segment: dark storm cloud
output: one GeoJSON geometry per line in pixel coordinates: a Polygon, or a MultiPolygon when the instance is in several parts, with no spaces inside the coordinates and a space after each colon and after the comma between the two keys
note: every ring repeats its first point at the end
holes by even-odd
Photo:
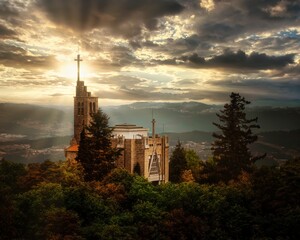
{"type": "Polygon", "coordinates": [[[300,68],[300,63],[297,63],[299,64],[293,66],[289,66],[283,69],[281,69],[272,75],[272,77],[280,78],[282,79],[286,79],[295,80],[299,82],[300,68]]]}
{"type": "Polygon", "coordinates": [[[10,29],[13,28],[15,32],[15,27],[24,27],[24,24],[26,24],[28,17],[25,12],[28,10],[28,6],[30,5],[32,0],[25,1],[15,0],[0,0],[0,15],[1,23],[3,24],[7,24],[6,26],[10,28],[10,29]]]}
{"type": "Polygon", "coordinates": [[[25,50],[23,48],[12,45],[8,45],[0,42],[0,64],[1,64],[8,67],[21,68],[28,68],[35,69],[44,68],[48,69],[54,66],[56,63],[54,56],[45,56],[37,55],[39,56],[34,56],[30,54],[25,50]]]}
{"type": "Polygon", "coordinates": [[[196,66],[199,65],[204,65],[206,62],[204,58],[197,55],[199,54],[195,53],[190,56],[184,56],[179,59],[185,62],[191,63],[191,64],[196,66]]]}
{"type": "Polygon", "coordinates": [[[181,0],[182,4],[184,4],[190,13],[195,15],[194,29],[202,40],[221,43],[235,39],[240,36],[259,33],[259,32],[279,29],[283,27],[295,27],[299,26],[300,16],[300,0],[239,0],[214,0],[214,7],[209,11],[202,9],[199,3],[199,0],[188,0],[185,5],[185,0],[181,0]],[[192,4],[193,7],[188,7],[192,4]]]}
{"type": "Polygon", "coordinates": [[[224,23],[220,22],[222,23],[207,23],[202,25],[199,30],[199,34],[201,38],[207,41],[210,41],[221,42],[227,39],[230,39],[235,36],[240,34],[241,33],[245,30],[245,27],[239,24],[231,23],[224,23]]]}
{"type": "MultiPolygon", "coordinates": [[[[245,0],[241,0],[243,1],[240,1],[241,6],[248,10],[247,12],[249,16],[255,16],[264,19],[276,20],[275,21],[286,19],[291,20],[299,19],[300,5],[299,1],[297,0],[267,0],[269,1],[263,0],[253,0],[249,1],[245,0]]],[[[239,1],[235,0],[234,2],[236,3],[239,1]]]]}
{"type": "Polygon", "coordinates": [[[5,19],[8,20],[12,18],[13,17],[17,16],[19,13],[18,9],[17,9],[14,1],[8,0],[1,0],[0,3],[0,13],[1,19],[5,19]]]}
{"type": "Polygon", "coordinates": [[[290,64],[294,63],[294,58],[295,54],[289,54],[281,56],[269,56],[263,53],[252,52],[250,55],[244,54],[246,53],[241,50],[235,53],[227,50],[222,55],[216,56],[206,62],[209,65],[224,68],[232,68],[255,69],[259,70],[266,69],[275,69],[284,67],[290,64]]]}
{"type": "Polygon", "coordinates": [[[259,96],[259,98],[263,98],[269,96],[275,96],[279,99],[300,99],[300,81],[294,81],[287,79],[283,79],[275,81],[268,79],[251,79],[243,80],[235,80],[234,81],[230,80],[214,81],[207,82],[207,84],[221,88],[225,90],[232,91],[237,91],[241,92],[246,93],[253,96],[259,96]]]}
{"type": "Polygon", "coordinates": [[[3,39],[14,38],[17,34],[14,30],[10,29],[5,26],[1,24],[0,25],[0,39],[3,39]]]}
{"type": "Polygon", "coordinates": [[[102,45],[106,45],[106,47],[102,49],[101,48],[97,48],[97,45],[89,47],[90,50],[94,51],[94,53],[101,52],[101,54],[94,59],[90,61],[89,60],[89,65],[96,70],[97,69],[101,69],[101,71],[119,71],[122,67],[131,66],[136,66],[140,67],[145,65],[144,62],[138,59],[130,47],[122,46],[115,46],[111,44],[113,46],[107,46],[107,42],[102,45]]]}
{"type": "Polygon", "coordinates": [[[197,68],[216,68],[231,69],[240,70],[238,69],[247,70],[256,70],[275,69],[282,68],[290,64],[294,63],[295,54],[288,54],[280,56],[270,56],[264,53],[260,53],[254,52],[248,55],[244,52],[240,50],[236,52],[233,52],[229,50],[225,50],[222,55],[215,56],[211,58],[206,60],[205,58],[199,56],[195,53],[189,56],[183,56],[179,58],[161,61],[157,62],[161,64],[180,65],[184,65],[188,67],[197,68]]]}
{"type": "Polygon", "coordinates": [[[171,56],[176,56],[193,52],[197,49],[205,54],[207,54],[207,53],[211,47],[211,43],[210,45],[209,42],[202,41],[200,37],[198,35],[194,34],[193,35],[180,38],[176,39],[169,38],[165,40],[164,44],[158,44],[148,40],[146,41],[134,42],[130,42],[131,46],[134,48],[147,48],[157,52],[164,53],[171,56]]]}
{"type": "Polygon", "coordinates": [[[129,48],[122,46],[115,46],[111,48],[109,52],[110,52],[110,56],[114,63],[121,67],[130,65],[134,63],[138,64],[138,60],[137,59],[133,53],[129,48]]]}
{"type": "Polygon", "coordinates": [[[142,27],[152,30],[157,28],[158,23],[157,19],[164,16],[177,14],[183,10],[183,6],[179,4],[176,0],[122,0],[124,1],[116,0],[51,0],[37,0],[38,6],[45,11],[48,17],[57,24],[65,26],[77,31],[84,31],[103,27],[108,28],[113,32],[129,37],[135,36],[140,34],[142,27]]]}
{"type": "MultiPolygon", "coordinates": [[[[164,57],[162,58],[171,57],[175,57],[170,59],[160,60],[163,64],[171,65],[176,64],[175,61],[178,56],[191,54],[196,51],[204,55],[204,56],[212,54],[213,52],[211,49],[212,45],[208,42],[202,41],[200,37],[195,34],[189,36],[185,36],[175,39],[172,38],[164,39],[161,41],[155,41],[136,39],[128,42],[133,51],[139,50],[141,51],[145,50],[149,50],[152,52],[164,57]]],[[[150,61],[152,57],[149,53],[149,60],[143,64],[149,65],[149,61],[150,61]]]]}

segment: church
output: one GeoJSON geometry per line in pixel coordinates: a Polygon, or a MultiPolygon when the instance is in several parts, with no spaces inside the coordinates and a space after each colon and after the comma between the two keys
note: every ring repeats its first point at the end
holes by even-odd
{"type": "MultiPolygon", "coordinates": [[[[167,136],[161,136],[155,133],[155,119],[152,119],[152,125],[151,134],[148,133],[149,129],[137,126],[133,124],[120,124],[113,126],[113,131],[111,140],[112,146],[123,149],[122,154],[117,160],[116,165],[117,167],[124,168],[131,173],[133,173],[135,169],[139,167],[141,175],[145,177],[148,181],[159,184],[168,182],[169,176],[169,142],[167,136]]],[[[65,149],[65,156],[67,161],[75,161],[78,151],[78,146],[82,129],[90,123],[92,114],[98,110],[98,97],[92,96],[90,92],[87,91],[87,86],[80,79],[80,63],[82,60],[78,54],[76,59],[77,63],[77,77],[76,94],[74,97],[74,135],[70,143],[70,146],[65,149]]]]}

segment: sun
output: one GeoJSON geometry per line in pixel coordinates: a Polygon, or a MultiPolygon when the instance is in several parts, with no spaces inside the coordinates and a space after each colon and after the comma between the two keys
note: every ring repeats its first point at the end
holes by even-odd
{"type": "MultiPolygon", "coordinates": [[[[77,66],[76,62],[72,63],[68,63],[61,66],[58,71],[58,75],[61,77],[71,79],[77,79],[77,66]]],[[[91,75],[92,74],[88,66],[81,64],[80,67],[80,77],[81,79],[85,78],[89,78],[91,75]]]]}

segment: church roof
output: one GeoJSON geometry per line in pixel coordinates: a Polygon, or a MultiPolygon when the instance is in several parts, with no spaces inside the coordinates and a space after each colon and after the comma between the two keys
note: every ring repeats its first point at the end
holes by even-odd
{"type": "Polygon", "coordinates": [[[113,127],[115,130],[122,129],[141,129],[148,130],[144,128],[133,124],[124,123],[122,124],[118,124],[113,127]]]}
{"type": "Polygon", "coordinates": [[[71,146],[70,145],[67,149],[66,147],[66,151],[71,152],[78,152],[78,146],[80,145],[76,144],[71,146]]]}

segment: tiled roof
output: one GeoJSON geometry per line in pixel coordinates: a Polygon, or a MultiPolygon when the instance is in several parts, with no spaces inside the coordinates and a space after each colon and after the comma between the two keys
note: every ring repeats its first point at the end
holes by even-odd
{"type": "Polygon", "coordinates": [[[78,152],[78,146],[80,146],[76,144],[76,145],[69,146],[66,150],[66,151],[73,152],[78,152]]]}

